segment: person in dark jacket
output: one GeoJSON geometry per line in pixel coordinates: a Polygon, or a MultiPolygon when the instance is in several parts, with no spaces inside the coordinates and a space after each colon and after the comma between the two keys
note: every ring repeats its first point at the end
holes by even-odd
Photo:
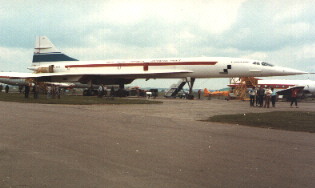
{"type": "Polygon", "coordinates": [[[6,85],[5,90],[6,93],[10,92],[9,91],[9,87],[10,86],[6,85]]]}
{"type": "Polygon", "coordinates": [[[28,84],[26,85],[25,86],[25,91],[24,89],[25,98],[28,98],[29,97],[30,87],[28,84]]]}
{"type": "Polygon", "coordinates": [[[260,107],[263,107],[264,98],[265,94],[265,89],[264,91],[263,86],[260,86],[260,87],[257,92],[258,97],[259,99],[259,103],[260,107]]]}

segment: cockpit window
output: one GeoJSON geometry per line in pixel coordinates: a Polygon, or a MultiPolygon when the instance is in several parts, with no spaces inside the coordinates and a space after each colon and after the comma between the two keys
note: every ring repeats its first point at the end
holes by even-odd
{"type": "Polygon", "coordinates": [[[262,63],[258,62],[253,62],[254,65],[260,65],[261,64],[263,66],[268,66],[272,67],[275,66],[271,64],[266,62],[260,62],[262,63]]]}
{"type": "Polygon", "coordinates": [[[273,67],[275,65],[270,64],[266,62],[265,62],[260,63],[264,66],[269,66],[273,67]]]}

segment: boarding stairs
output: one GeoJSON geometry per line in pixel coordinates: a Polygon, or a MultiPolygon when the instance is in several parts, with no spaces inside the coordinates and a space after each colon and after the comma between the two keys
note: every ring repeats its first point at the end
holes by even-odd
{"type": "Polygon", "coordinates": [[[167,90],[164,96],[167,98],[176,98],[177,94],[181,91],[186,83],[186,80],[179,80],[178,83],[174,84],[173,83],[168,91],[167,90]]]}
{"type": "Polygon", "coordinates": [[[241,77],[237,78],[231,78],[229,83],[236,86],[233,89],[234,96],[235,96],[241,100],[249,100],[248,95],[248,88],[256,87],[258,82],[258,79],[253,77],[241,77]]]}

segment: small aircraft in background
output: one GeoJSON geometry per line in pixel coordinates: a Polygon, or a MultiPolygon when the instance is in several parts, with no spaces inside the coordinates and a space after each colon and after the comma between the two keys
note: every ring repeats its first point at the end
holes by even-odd
{"type": "Polygon", "coordinates": [[[215,96],[221,96],[230,97],[230,90],[229,88],[221,90],[209,91],[206,87],[204,90],[204,97],[215,96]]]}
{"type": "Polygon", "coordinates": [[[0,83],[6,84],[8,85],[21,86],[25,86],[28,82],[27,83],[26,79],[17,79],[1,78],[0,76],[0,83]]]}
{"type": "MultiPolygon", "coordinates": [[[[56,86],[64,88],[87,88],[90,87],[86,84],[77,83],[63,82],[43,82],[43,84],[47,84],[56,86]]],[[[20,86],[24,86],[31,83],[26,79],[14,79],[4,78],[0,78],[0,83],[7,84],[7,85],[20,86]]],[[[100,86],[96,85],[92,85],[94,86],[92,87],[97,89],[100,86]]]]}
{"type": "Polygon", "coordinates": [[[276,89],[278,94],[281,95],[290,95],[291,91],[291,89],[296,88],[297,88],[301,91],[300,94],[303,97],[314,97],[315,95],[315,81],[309,80],[258,80],[258,85],[262,85],[264,87],[270,87],[276,89]]]}
{"type": "MultiPolygon", "coordinates": [[[[55,86],[61,88],[71,89],[76,88],[89,88],[90,86],[86,84],[77,83],[63,82],[41,82],[41,84],[48,86],[55,86]]],[[[35,85],[27,79],[14,79],[4,78],[0,78],[0,84],[2,83],[8,85],[15,86],[19,86],[20,90],[21,90],[27,85],[35,85]]],[[[92,90],[87,90],[87,89],[83,91],[83,95],[89,96],[87,95],[95,95],[96,92],[99,86],[100,85],[93,85],[92,88],[92,90]],[[93,92],[94,93],[89,93],[89,92],[93,92]]]]}

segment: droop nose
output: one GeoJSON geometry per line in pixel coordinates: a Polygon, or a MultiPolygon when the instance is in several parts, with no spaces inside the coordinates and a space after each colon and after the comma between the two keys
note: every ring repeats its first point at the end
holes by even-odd
{"type": "Polygon", "coordinates": [[[282,71],[284,75],[297,75],[304,74],[308,74],[308,72],[302,71],[296,69],[288,68],[283,68],[283,71],[282,71]]]}

